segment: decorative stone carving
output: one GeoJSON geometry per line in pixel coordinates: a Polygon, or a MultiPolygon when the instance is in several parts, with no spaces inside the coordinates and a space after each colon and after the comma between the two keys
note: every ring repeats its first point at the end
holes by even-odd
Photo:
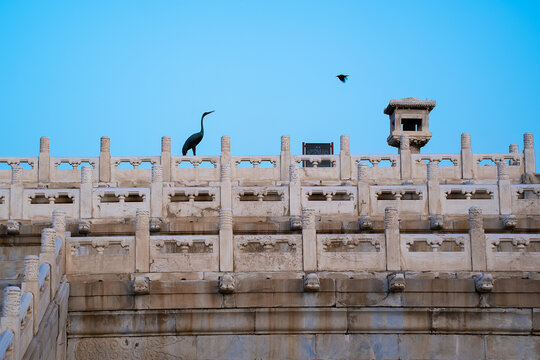
{"type": "Polygon", "coordinates": [[[367,238],[364,236],[360,237],[357,235],[336,235],[334,236],[330,235],[322,241],[323,251],[328,251],[332,248],[336,252],[351,252],[356,251],[357,246],[362,242],[369,243],[373,246],[376,251],[380,251],[380,244],[379,240],[371,237],[367,238]]]}
{"type": "Polygon", "coordinates": [[[483,229],[483,221],[482,212],[481,208],[477,207],[472,207],[470,208],[469,209],[469,219],[470,229],[483,229]]]}
{"type": "Polygon", "coordinates": [[[347,153],[348,155],[350,147],[349,146],[349,136],[347,135],[341,135],[340,138],[340,152],[343,153],[347,153]]]}
{"type": "Polygon", "coordinates": [[[157,232],[161,231],[162,223],[161,219],[159,218],[151,218],[150,221],[150,232],[154,233],[157,232]]]}
{"type": "Polygon", "coordinates": [[[508,180],[509,178],[509,172],[508,163],[504,161],[500,161],[498,162],[497,163],[497,175],[499,180],[508,180]]]}
{"type": "Polygon", "coordinates": [[[233,293],[235,291],[236,287],[236,281],[234,275],[230,273],[226,273],[219,277],[218,285],[219,291],[219,292],[225,294],[233,293]]]}
{"type": "Polygon", "coordinates": [[[66,227],[66,213],[64,210],[60,209],[55,209],[52,214],[52,225],[55,230],[59,232],[61,231],[65,231],[66,227]]]}
{"type": "Polygon", "coordinates": [[[36,255],[27,255],[24,259],[23,281],[27,282],[30,281],[38,281],[39,273],[39,257],[36,255]]]}
{"type": "Polygon", "coordinates": [[[78,224],[78,233],[81,234],[89,234],[91,231],[91,225],[90,221],[86,220],[81,220],[78,224]]]}
{"type": "Polygon", "coordinates": [[[315,273],[310,273],[305,275],[304,280],[304,291],[309,292],[316,292],[320,290],[320,281],[319,276],[315,273]]]}
{"type": "Polygon", "coordinates": [[[502,221],[505,228],[510,230],[515,228],[517,225],[517,217],[514,215],[509,215],[505,217],[504,217],[502,221]]]}
{"type": "Polygon", "coordinates": [[[268,253],[273,252],[294,252],[296,249],[296,245],[293,238],[280,238],[279,236],[265,235],[255,235],[253,236],[244,238],[239,244],[241,249],[246,252],[264,252],[268,253]],[[287,244],[287,248],[283,249],[280,244],[287,244]]]}
{"type": "Polygon", "coordinates": [[[462,133],[461,136],[461,149],[471,149],[471,135],[468,133],[462,133]]]}
{"type": "Polygon", "coordinates": [[[44,136],[40,138],[40,153],[49,153],[50,151],[50,140],[48,137],[44,137],[44,136]]]}
{"type": "Polygon", "coordinates": [[[224,230],[227,229],[227,230],[232,229],[232,225],[233,221],[232,216],[232,210],[229,208],[221,208],[220,211],[219,224],[219,228],[224,230]]]}
{"type": "Polygon", "coordinates": [[[493,288],[495,279],[494,281],[492,274],[488,273],[483,273],[474,277],[476,291],[480,293],[484,293],[491,292],[493,288]]]}
{"type": "Polygon", "coordinates": [[[152,169],[152,183],[156,183],[163,182],[163,169],[162,165],[157,164],[153,164],[152,169]]]}
{"type": "Polygon", "coordinates": [[[531,133],[524,133],[523,138],[524,144],[524,148],[526,149],[530,149],[534,148],[533,134],[531,133]]]}
{"type": "Polygon", "coordinates": [[[12,173],[11,171],[12,179],[11,177],[13,185],[14,184],[22,181],[23,169],[21,166],[15,165],[16,166],[12,166],[12,173]]]}
{"type": "Polygon", "coordinates": [[[230,141],[230,137],[228,136],[222,136],[221,139],[221,152],[224,153],[230,153],[231,149],[230,141]]]}
{"type": "Polygon", "coordinates": [[[41,252],[44,253],[50,253],[54,254],[55,252],[56,232],[54,229],[50,228],[46,228],[42,230],[41,237],[41,252]]]}
{"type": "Polygon", "coordinates": [[[302,229],[302,221],[300,217],[294,217],[290,218],[290,227],[291,231],[297,231],[302,229]]]}
{"type": "Polygon", "coordinates": [[[442,230],[444,226],[444,219],[442,215],[435,215],[430,218],[430,229],[433,230],[442,230]]]}
{"type": "Polygon", "coordinates": [[[231,179],[231,168],[230,164],[226,163],[222,163],[220,169],[221,181],[230,181],[231,179]]]}
{"type": "Polygon", "coordinates": [[[296,163],[292,163],[294,164],[289,165],[289,178],[291,183],[299,183],[300,181],[300,174],[299,165],[296,163]]]}
{"type": "Polygon", "coordinates": [[[385,210],[384,222],[385,224],[385,229],[394,229],[399,227],[398,211],[396,208],[392,207],[386,207],[385,210]]]}
{"type": "Polygon", "coordinates": [[[373,223],[370,216],[362,216],[359,220],[359,226],[361,231],[367,231],[372,230],[373,226],[373,223]]]}
{"type": "Polygon", "coordinates": [[[410,144],[409,135],[407,134],[401,134],[400,137],[400,150],[406,150],[404,151],[410,150],[410,144]]]}
{"type": "Polygon", "coordinates": [[[7,223],[7,234],[10,235],[18,235],[20,232],[20,223],[14,220],[10,219],[7,223]]]}
{"type": "Polygon", "coordinates": [[[133,281],[133,288],[134,294],[138,295],[149,294],[150,290],[150,280],[148,277],[144,276],[136,276],[134,280],[133,281]]]}
{"type": "Polygon", "coordinates": [[[281,152],[286,152],[286,153],[290,152],[290,137],[285,135],[283,136],[281,136],[281,152]]]}
{"type": "Polygon", "coordinates": [[[92,170],[93,170],[91,166],[83,166],[81,169],[81,183],[87,184],[91,184],[92,182],[92,170]]]}
{"type": "Polygon", "coordinates": [[[368,180],[369,174],[368,176],[368,171],[369,167],[368,164],[360,162],[357,167],[358,173],[358,181],[364,181],[368,180]]]}
{"type": "Polygon", "coordinates": [[[521,175],[521,179],[520,179],[522,184],[534,184],[538,183],[537,179],[535,175],[535,174],[530,173],[526,172],[521,175]]]}
{"type": "Polygon", "coordinates": [[[105,248],[109,247],[110,244],[108,240],[104,239],[96,238],[98,239],[93,239],[91,244],[93,248],[95,248],[97,252],[99,255],[103,255],[104,251],[105,248]]]}
{"type": "Polygon", "coordinates": [[[100,152],[110,153],[110,138],[105,136],[102,136],[100,140],[100,152]]]}
{"type": "Polygon", "coordinates": [[[307,208],[305,206],[302,210],[302,227],[306,229],[314,229],[315,227],[315,210],[311,208],[307,208]]]}
{"type": "Polygon", "coordinates": [[[438,181],[439,177],[439,170],[438,163],[433,161],[430,161],[427,165],[427,177],[428,181],[438,181]]]}
{"type": "Polygon", "coordinates": [[[171,138],[167,136],[163,136],[161,139],[161,152],[171,152],[171,138]]]}
{"type": "Polygon", "coordinates": [[[136,211],[136,229],[141,231],[145,231],[150,228],[149,227],[149,211],[146,209],[138,208],[136,211]]]}
{"type": "Polygon", "coordinates": [[[395,292],[399,292],[404,291],[406,283],[405,282],[405,277],[403,273],[395,273],[397,274],[393,274],[388,277],[388,287],[390,291],[395,292]]]}
{"type": "Polygon", "coordinates": [[[519,146],[516,144],[510,144],[509,147],[509,152],[512,153],[518,153],[519,151],[519,146]]]}
{"type": "Polygon", "coordinates": [[[4,295],[2,313],[2,317],[10,317],[14,316],[18,317],[19,313],[21,297],[21,288],[14,286],[7,286],[4,290],[4,295]]]}

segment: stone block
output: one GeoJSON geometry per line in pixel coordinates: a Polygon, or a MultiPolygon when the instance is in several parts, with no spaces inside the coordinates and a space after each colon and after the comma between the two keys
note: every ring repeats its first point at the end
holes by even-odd
{"type": "Polygon", "coordinates": [[[485,354],[484,341],[482,336],[466,335],[440,335],[418,334],[400,334],[398,342],[399,344],[399,359],[406,360],[428,359],[433,360],[468,360],[485,359],[485,354]]]}
{"type": "Polygon", "coordinates": [[[228,334],[251,333],[255,332],[256,316],[254,311],[241,309],[213,310],[200,310],[181,311],[169,316],[174,317],[176,325],[175,333],[182,334],[228,334]]]}
{"type": "Polygon", "coordinates": [[[281,309],[257,309],[255,320],[255,331],[262,334],[271,333],[343,333],[347,330],[347,309],[321,309],[305,308],[299,309],[289,308],[281,309]]]}
{"type": "Polygon", "coordinates": [[[433,330],[437,332],[448,333],[465,333],[469,334],[474,333],[484,334],[488,333],[493,334],[527,334],[531,332],[532,326],[532,314],[530,310],[526,309],[435,309],[433,312],[433,330]]]}
{"type": "Polygon", "coordinates": [[[374,334],[316,334],[316,359],[335,360],[345,360],[349,359],[362,360],[376,360],[383,359],[387,360],[399,358],[398,345],[398,335],[374,334]]]}
{"type": "Polygon", "coordinates": [[[387,291],[387,283],[385,279],[335,279],[336,287],[336,291],[341,292],[383,292],[387,291]]]}
{"type": "Polygon", "coordinates": [[[430,331],[431,327],[431,311],[427,309],[386,308],[367,308],[365,309],[348,309],[348,332],[353,333],[403,333],[426,332],[430,331]]]}
{"type": "Polygon", "coordinates": [[[417,293],[409,292],[403,292],[403,301],[402,306],[413,307],[477,307],[480,303],[480,296],[476,293],[463,293],[441,292],[425,293],[415,292],[417,293]]]}
{"type": "Polygon", "coordinates": [[[240,308],[247,307],[323,307],[334,306],[336,303],[336,299],[334,293],[328,292],[322,292],[306,293],[301,293],[243,293],[233,294],[234,303],[236,307],[240,308]]]}
{"type": "Polygon", "coordinates": [[[401,306],[403,302],[403,293],[371,292],[365,292],[361,293],[336,293],[336,306],[339,307],[366,306],[388,306],[390,307],[401,306]]]}
{"type": "Polygon", "coordinates": [[[493,360],[507,360],[530,359],[536,359],[540,358],[540,337],[536,336],[494,336],[488,335],[485,340],[486,344],[485,348],[486,350],[486,359],[493,360]]]}
{"type": "Polygon", "coordinates": [[[239,335],[235,336],[199,336],[197,339],[197,358],[202,359],[220,359],[224,360],[251,359],[280,359],[284,360],[309,359],[316,359],[315,346],[315,335],[239,335]]]}

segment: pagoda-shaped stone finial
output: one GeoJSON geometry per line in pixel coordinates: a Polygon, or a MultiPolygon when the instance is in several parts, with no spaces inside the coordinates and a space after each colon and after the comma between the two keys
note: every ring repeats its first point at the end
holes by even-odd
{"type": "Polygon", "coordinates": [[[402,134],[407,134],[409,138],[411,153],[419,153],[421,147],[425,146],[430,139],[432,135],[429,129],[429,114],[436,105],[436,102],[432,100],[422,100],[415,98],[406,98],[399,100],[391,100],[383,112],[389,116],[390,120],[390,134],[387,141],[390,146],[400,148],[400,138],[402,134]]]}

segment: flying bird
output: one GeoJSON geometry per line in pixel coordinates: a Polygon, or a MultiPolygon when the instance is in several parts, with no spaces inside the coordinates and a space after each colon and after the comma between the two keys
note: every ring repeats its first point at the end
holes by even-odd
{"type": "Polygon", "coordinates": [[[189,137],[185,142],[182,149],[182,155],[185,156],[190,148],[193,152],[193,156],[196,156],[196,146],[200,143],[203,138],[204,134],[203,121],[204,117],[214,112],[215,111],[209,111],[211,112],[206,112],[202,114],[201,121],[201,131],[193,134],[194,135],[189,136],[189,137]]]}
{"type": "Polygon", "coordinates": [[[340,74],[336,76],[341,82],[345,83],[348,79],[348,77],[349,75],[340,74]]]}

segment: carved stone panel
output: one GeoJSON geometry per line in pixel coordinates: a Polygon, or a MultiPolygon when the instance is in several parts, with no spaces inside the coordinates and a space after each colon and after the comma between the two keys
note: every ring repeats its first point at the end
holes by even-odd
{"type": "Polygon", "coordinates": [[[302,269],[302,235],[238,235],[234,237],[234,263],[235,271],[297,271],[302,269]]]}

